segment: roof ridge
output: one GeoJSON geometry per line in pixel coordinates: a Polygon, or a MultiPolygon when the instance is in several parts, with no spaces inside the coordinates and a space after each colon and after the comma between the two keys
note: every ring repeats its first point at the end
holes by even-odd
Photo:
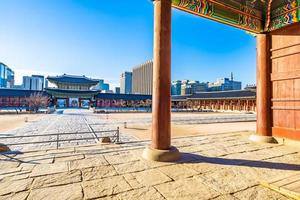
{"type": "Polygon", "coordinates": [[[81,78],[85,79],[98,81],[99,79],[90,78],[85,76],[86,75],[76,75],[66,74],[62,74],[64,75],[50,76],[46,77],[49,78],[62,78],[66,77],[73,78],[81,78]]]}

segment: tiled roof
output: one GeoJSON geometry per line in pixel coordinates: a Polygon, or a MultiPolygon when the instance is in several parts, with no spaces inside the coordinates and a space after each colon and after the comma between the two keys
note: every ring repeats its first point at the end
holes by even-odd
{"type": "MultiPolygon", "coordinates": [[[[96,95],[95,97],[99,99],[113,99],[136,100],[143,100],[152,99],[152,95],[146,95],[126,94],[104,93],[99,93],[99,91],[93,90],[69,90],[53,88],[47,88],[45,92],[32,90],[12,89],[5,89],[1,88],[0,91],[0,97],[27,97],[34,93],[38,93],[42,92],[44,96],[48,93],[56,92],[54,93],[62,93],[67,95],[70,94],[85,94],[96,95]]],[[[241,98],[256,98],[256,92],[247,90],[240,90],[238,91],[232,91],[210,92],[204,92],[198,93],[191,95],[184,95],[172,96],[172,101],[182,101],[190,99],[210,99],[241,98]]]]}
{"type": "Polygon", "coordinates": [[[42,91],[30,90],[14,89],[9,89],[1,88],[0,91],[0,97],[28,97],[33,94],[36,93],[43,93],[41,94],[46,95],[46,93],[42,91]]]}
{"type": "Polygon", "coordinates": [[[58,76],[48,76],[47,79],[51,82],[66,83],[81,84],[85,84],[96,85],[99,81],[98,79],[94,79],[88,78],[84,76],[66,75],[65,73],[64,75],[58,76]]]}
{"type": "Polygon", "coordinates": [[[236,90],[232,91],[226,91],[208,92],[201,92],[190,95],[180,96],[172,96],[172,100],[175,101],[183,101],[189,99],[226,99],[230,98],[234,99],[243,98],[254,98],[256,97],[256,93],[255,91],[245,90],[236,90]]]}
{"type": "Polygon", "coordinates": [[[152,98],[152,96],[150,95],[145,95],[129,94],[123,94],[107,93],[100,93],[95,97],[98,99],[113,99],[118,100],[116,99],[131,100],[145,100],[149,99],[150,101],[152,98]]]}
{"type": "Polygon", "coordinates": [[[55,92],[56,93],[71,94],[79,94],[77,93],[81,94],[79,93],[86,94],[96,94],[100,92],[96,90],[76,90],[66,89],[50,88],[46,88],[46,92],[49,93],[55,92]]]}
{"type": "Polygon", "coordinates": [[[172,98],[173,101],[184,101],[188,99],[188,98],[192,96],[193,95],[173,95],[172,98]]]}

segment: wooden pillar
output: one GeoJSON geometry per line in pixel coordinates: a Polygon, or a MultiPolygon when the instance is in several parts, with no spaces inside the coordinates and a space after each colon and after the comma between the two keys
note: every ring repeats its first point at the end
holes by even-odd
{"type": "Polygon", "coordinates": [[[151,147],[146,149],[143,154],[143,158],[159,161],[173,161],[179,159],[180,155],[178,151],[175,147],[171,147],[171,76],[171,0],[154,0],[154,36],[153,81],[153,94],[152,96],[153,100],[152,123],[152,136],[151,147]]]}
{"type": "MultiPolygon", "coordinates": [[[[256,135],[252,135],[250,138],[251,140],[259,142],[266,142],[273,143],[277,141],[272,137],[272,129],[271,131],[272,126],[271,121],[272,123],[271,102],[271,82],[270,77],[271,73],[270,52],[270,38],[269,34],[257,34],[257,70],[256,74],[257,86],[257,99],[256,97],[257,105],[257,112],[256,135]]],[[[247,102],[247,111],[248,109],[248,100],[247,102]]]]}

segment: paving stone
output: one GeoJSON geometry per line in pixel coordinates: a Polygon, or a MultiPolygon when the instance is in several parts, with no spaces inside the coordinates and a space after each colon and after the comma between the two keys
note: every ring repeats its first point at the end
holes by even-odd
{"type": "Polygon", "coordinates": [[[269,150],[276,155],[278,154],[283,155],[298,153],[300,150],[300,148],[299,147],[284,145],[277,145],[273,146],[271,149],[267,149],[269,150]]]}
{"type": "Polygon", "coordinates": [[[7,170],[6,169],[12,170],[16,170],[16,168],[21,164],[17,161],[13,160],[0,160],[0,173],[4,173],[2,172],[7,170]]]}
{"type": "Polygon", "coordinates": [[[82,180],[81,173],[78,169],[77,171],[66,172],[62,173],[49,175],[45,176],[36,177],[34,180],[32,187],[32,189],[48,187],[55,186],[71,184],[83,181],[82,180]]]}
{"type": "Polygon", "coordinates": [[[19,162],[31,164],[46,164],[53,163],[54,157],[55,156],[51,154],[47,154],[46,151],[42,151],[40,152],[31,152],[27,153],[27,152],[21,155],[17,155],[15,158],[19,160],[19,162]]]}
{"type": "Polygon", "coordinates": [[[79,153],[90,154],[91,154],[91,156],[94,154],[98,153],[97,152],[98,150],[98,152],[105,149],[105,146],[103,145],[104,146],[100,145],[102,146],[98,145],[90,145],[86,146],[83,146],[75,147],[75,152],[79,153]],[[91,148],[92,147],[94,148],[91,148]]]}
{"type": "Polygon", "coordinates": [[[22,171],[32,171],[33,169],[36,165],[36,164],[25,163],[21,163],[19,167],[19,169],[20,167],[22,171]]]}
{"type": "Polygon", "coordinates": [[[73,147],[66,147],[62,149],[53,149],[45,151],[48,153],[46,154],[52,154],[56,155],[59,154],[57,155],[64,153],[73,153],[75,152],[75,148],[73,147]]]}
{"type": "Polygon", "coordinates": [[[206,185],[198,179],[192,178],[188,178],[190,179],[184,179],[176,181],[166,183],[155,186],[156,189],[166,198],[171,200],[176,199],[187,199],[192,200],[207,199],[211,199],[220,195],[221,194],[206,185]]]}
{"type": "Polygon", "coordinates": [[[9,195],[1,196],[0,195],[0,200],[26,200],[27,196],[28,198],[29,192],[20,192],[18,193],[14,193],[9,195]]]}
{"type": "Polygon", "coordinates": [[[278,157],[273,158],[264,160],[267,162],[271,161],[269,162],[274,162],[279,163],[286,164],[292,168],[297,169],[295,170],[300,170],[300,169],[297,168],[300,166],[300,153],[292,153],[294,154],[289,154],[278,157]]]}
{"type": "Polygon", "coordinates": [[[106,161],[102,155],[98,155],[98,156],[92,158],[88,158],[80,160],[71,161],[70,164],[70,170],[79,169],[95,167],[99,166],[108,165],[107,161],[106,161]]]}
{"type": "Polygon", "coordinates": [[[122,193],[120,193],[117,197],[122,200],[161,200],[165,199],[157,190],[152,187],[145,187],[143,188],[137,189],[130,191],[122,193]]]}
{"type": "Polygon", "coordinates": [[[82,154],[67,153],[63,153],[63,154],[56,155],[55,158],[55,162],[65,162],[69,161],[78,160],[84,159],[84,155],[82,154]]]}
{"type": "Polygon", "coordinates": [[[201,154],[203,156],[213,157],[217,157],[224,156],[230,154],[230,152],[225,150],[226,149],[220,149],[216,148],[218,149],[211,149],[199,152],[199,154],[201,154]]]}
{"type": "Polygon", "coordinates": [[[97,198],[97,200],[121,200],[115,195],[106,197],[97,198]]]}
{"type": "Polygon", "coordinates": [[[223,194],[229,194],[252,187],[255,185],[259,184],[258,180],[255,179],[255,171],[252,169],[248,167],[243,167],[238,166],[234,167],[227,167],[227,168],[212,172],[206,173],[202,176],[198,178],[203,179],[203,182],[207,185],[223,194]]]}
{"type": "Polygon", "coordinates": [[[138,161],[139,160],[138,157],[137,157],[132,154],[127,152],[128,153],[125,153],[121,152],[122,153],[105,154],[105,159],[111,164],[120,164],[134,161],[138,161]]]}
{"type": "MultiPolygon", "coordinates": [[[[238,132],[240,133],[204,134],[195,137],[175,138],[173,143],[183,154],[179,161],[172,163],[147,161],[141,158],[145,145],[149,145],[149,141],[117,145],[113,144],[105,145],[96,144],[86,145],[95,141],[85,141],[72,143],[62,142],[60,146],[84,144],[76,147],[27,152],[23,154],[10,155],[9,163],[6,156],[0,156],[0,179],[2,173],[2,179],[0,183],[0,191],[6,191],[0,198],[12,199],[19,196],[21,200],[29,189],[33,188],[28,199],[92,199],[96,198],[105,199],[156,199],[164,198],[171,199],[212,199],[217,200],[230,199],[273,199],[281,199],[282,196],[278,197],[269,190],[263,189],[257,186],[260,180],[267,180],[278,177],[285,178],[290,175],[294,175],[299,169],[300,161],[300,150],[280,145],[258,144],[249,142],[248,138],[249,132],[238,132]],[[32,180],[27,184],[21,181],[32,180]],[[34,176],[34,181],[27,176],[34,176]],[[18,164],[23,160],[27,163],[18,164]],[[79,184],[82,176],[83,182],[79,184]]],[[[78,130],[88,130],[84,118],[90,123],[103,120],[101,115],[85,114],[80,114],[76,112],[71,115],[65,115],[60,118],[56,116],[43,121],[13,134],[32,135],[42,133],[74,132],[78,130]],[[50,125],[51,120],[56,122],[54,126],[50,125]]],[[[106,125],[95,127],[95,131],[106,130],[116,126],[119,122],[113,123],[109,120],[105,120],[106,125]]],[[[56,143],[43,145],[34,145],[29,148],[41,149],[55,147],[56,143]]],[[[189,119],[177,119],[176,123],[189,123],[192,119],[195,123],[194,115],[189,119]]],[[[139,123],[144,123],[143,119],[138,119],[139,123]]],[[[123,137],[130,141],[130,137],[123,137]]],[[[195,120],[201,122],[201,118],[195,120]]]]}
{"type": "Polygon", "coordinates": [[[233,194],[233,196],[234,196],[241,200],[260,200],[258,199],[265,200],[288,200],[288,198],[278,193],[266,188],[264,188],[261,186],[255,186],[239,192],[233,194]]]}
{"type": "Polygon", "coordinates": [[[244,143],[240,144],[231,146],[224,147],[225,150],[231,154],[239,153],[244,152],[254,151],[267,148],[266,146],[262,145],[256,145],[252,143],[248,144],[245,144],[244,143]]]}
{"type": "Polygon", "coordinates": [[[261,162],[263,163],[255,163],[255,165],[251,163],[250,163],[246,166],[250,166],[256,173],[252,175],[260,182],[269,182],[273,180],[273,179],[277,179],[281,177],[284,178],[291,176],[297,173],[297,170],[291,170],[293,169],[288,170],[288,166],[284,165],[285,164],[273,162],[267,163],[261,162]]]}
{"type": "Polygon", "coordinates": [[[209,144],[210,145],[195,145],[180,147],[179,150],[181,152],[189,153],[200,152],[207,149],[212,149],[213,147],[213,146],[209,144]]]}
{"type": "Polygon", "coordinates": [[[144,162],[140,161],[133,161],[135,162],[130,162],[121,164],[113,165],[116,170],[118,173],[119,174],[124,174],[128,173],[137,172],[145,170],[149,168],[144,162]]]}
{"type": "Polygon", "coordinates": [[[177,163],[173,162],[160,162],[148,160],[143,160],[144,163],[150,168],[155,168],[159,167],[173,165],[177,163]]]}
{"type": "Polygon", "coordinates": [[[18,167],[13,167],[15,168],[8,168],[1,170],[0,171],[0,178],[1,180],[1,176],[5,176],[6,174],[10,174],[18,172],[20,172],[22,168],[18,167]]]}
{"type": "Polygon", "coordinates": [[[15,158],[15,159],[19,159],[22,160],[27,158],[31,158],[31,159],[42,156],[54,156],[50,153],[47,153],[47,151],[40,150],[36,150],[34,151],[28,151],[24,153],[24,152],[21,153],[16,155],[15,158]]]}
{"type": "Polygon", "coordinates": [[[80,185],[81,184],[68,184],[70,185],[57,186],[53,187],[49,187],[45,188],[37,189],[31,191],[29,197],[28,195],[28,200],[38,200],[42,199],[53,200],[79,200],[83,199],[83,195],[82,188],[80,185]]]}
{"type": "Polygon", "coordinates": [[[103,197],[112,195],[128,191],[132,189],[128,183],[126,181],[123,176],[113,176],[113,177],[83,182],[83,188],[85,196],[85,199],[91,199],[103,197]]]}
{"type": "Polygon", "coordinates": [[[210,161],[206,160],[198,160],[191,162],[182,164],[185,166],[202,174],[202,173],[206,173],[211,171],[215,171],[223,169],[226,165],[212,163],[211,160],[214,160],[212,159],[208,160],[210,161]]]}
{"type": "Polygon", "coordinates": [[[7,180],[5,181],[19,180],[27,178],[29,178],[31,171],[18,171],[20,172],[11,173],[0,175],[0,180],[3,179],[7,180]]]}
{"type": "Polygon", "coordinates": [[[241,200],[231,195],[227,194],[225,195],[221,195],[215,198],[212,199],[214,200],[241,200]]]}
{"type": "Polygon", "coordinates": [[[270,148],[266,149],[262,149],[255,151],[243,153],[235,154],[233,154],[223,157],[226,158],[232,159],[230,158],[240,159],[246,162],[250,162],[253,161],[270,159],[275,157],[279,157],[284,155],[288,152],[290,153],[291,151],[287,151],[287,152],[274,149],[275,148],[270,148]]]}
{"type": "Polygon", "coordinates": [[[46,175],[48,175],[58,173],[67,172],[68,170],[68,164],[64,162],[57,162],[59,163],[48,164],[44,164],[36,165],[31,174],[31,177],[46,175]]]}
{"type": "Polygon", "coordinates": [[[110,166],[105,165],[96,167],[90,168],[88,168],[82,169],[82,176],[84,181],[86,181],[96,179],[100,179],[106,177],[114,176],[118,174],[117,173],[115,169],[111,166],[110,166]]]}
{"type": "Polygon", "coordinates": [[[182,164],[178,164],[176,165],[165,166],[163,167],[157,168],[157,169],[165,174],[174,180],[176,180],[191,177],[200,173],[196,171],[190,168],[189,168],[182,164]]]}
{"type": "Polygon", "coordinates": [[[136,176],[134,176],[131,174],[125,174],[123,175],[128,184],[134,189],[138,189],[144,187],[143,185],[139,183],[135,177],[136,176]]]}
{"type": "Polygon", "coordinates": [[[242,164],[247,163],[253,161],[257,161],[269,158],[271,156],[261,154],[259,155],[255,154],[257,153],[249,152],[242,152],[244,153],[231,154],[224,156],[220,157],[223,159],[228,161],[229,162],[237,164],[242,164]]]}
{"type": "Polygon", "coordinates": [[[15,181],[1,181],[0,184],[0,195],[6,195],[12,193],[21,192],[29,189],[32,183],[33,179],[29,178],[28,179],[24,179],[15,181]]]}
{"type": "Polygon", "coordinates": [[[136,179],[138,182],[144,186],[152,186],[160,184],[167,182],[172,181],[170,178],[158,170],[156,169],[149,169],[151,170],[140,171],[142,172],[132,173],[132,174],[136,179]]]}

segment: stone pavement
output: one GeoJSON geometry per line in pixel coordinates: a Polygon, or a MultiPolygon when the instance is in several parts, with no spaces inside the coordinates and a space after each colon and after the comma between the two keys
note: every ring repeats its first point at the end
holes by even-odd
{"type": "Polygon", "coordinates": [[[97,144],[64,148],[56,150],[46,150],[18,153],[2,154],[0,162],[0,199],[16,199],[20,200],[45,199],[49,200],[80,199],[139,199],[143,200],[152,199],[194,199],[235,200],[278,199],[283,200],[288,198],[267,188],[262,187],[259,183],[293,176],[299,174],[300,166],[300,149],[280,145],[260,144],[250,143],[248,139],[249,132],[231,133],[178,138],[172,140],[173,145],[179,148],[182,153],[182,159],[175,163],[165,163],[142,160],[141,155],[143,150],[149,141],[132,142],[119,145],[111,144],[105,145],[97,144]]]}
{"type": "MultiPolygon", "coordinates": [[[[64,110],[59,110],[57,114],[53,114],[47,115],[38,121],[27,123],[26,126],[13,130],[2,133],[0,131],[0,143],[7,144],[18,143],[35,142],[48,141],[50,140],[54,142],[28,144],[13,146],[8,146],[13,150],[18,150],[23,151],[54,148],[57,146],[56,140],[57,136],[44,136],[23,138],[11,139],[1,139],[1,136],[17,136],[40,135],[66,133],[79,133],[75,135],[65,135],[60,137],[60,139],[66,140],[70,139],[95,138],[95,136],[90,129],[91,128],[95,131],[115,130],[119,127],[123,127],[125,120],[129,126],[138,125],[145,127],[150,125],[152,118],[151,113],[131,114],[126,113],[120,114],[94,114],[92,111],[84,109],[66,109],[64,110]],[[90,134],[79,134],[83,132],[91,132],[90,134]]],[[[257,117],[253,114],[217,113],[190,113],[186,114],[182,113],[176,113],[172,115],[172,122],[175,124],[196,124],[238,121],[253,121],[257,117]]],[[[63,147],[87,144],[94,144],[96,139],[88,139],[86,140],[77,140],[60,142],[58,147],[63,147]]],[[[126,142],[136,140],[132,135],[120,133],[121,141],[126,142]]],[[[112,135],[112,133],[97,133],[97,136],[103,136],[112,135]]]]}
{"type": "Polygon", "coordinates": [[[272,189],[281,193],[289,196],[295,199],[300,200],[300,171],[298,174],[294,174],[288,177],[286,177],[271,181],[268,183],[261,183],[268,188],[272,189]]]}
{"type": "MultiPolygon", "coordinates": [[[[19,143],[33,142],[48,141],[54,141],[52,142],[43,143],[35,144],[28,144],[13,146],[8,146],[13,150],[25,151],[32,150],[55,148],[57,145],[56,140],[56,136],[43,136],[23,138],[11,139],[1,139],[1,135],[6,136],[28,136],[52,134],[67,133],[79,133],[75,135],[68,135],[60,136],[61,140],[75,139],[90,138],[95,138],[95,136],[90,129],[90,126],[95,132],[99,131],[116,130],[118,126],[111,124],[104,116],[100,116],[97,118],[97,122],[101,122],[101,126],[96,125],[96,119],[97,115],[88,110],[82,109],[67,109],[62,111],[57,114],[53,114],[47,115],[38,121],[29,123],[24,127],[3,133],[0,133],[0,143],[6,144],[19,143]],[[92,132],[89,134],[80,134],[83,132],[92,132]]],[[[88,139],[86,140],[78,140],[59,142],[59,147],[64,147],[77,145],[90,144],[95,144],[95,139],[88,139]]],[[[121,134],[121,141],[128,141],[134,139],[129,136],[121,134]]],[[[99,136],[111,135],[115,133],[95,133],[99,136]]]]}

